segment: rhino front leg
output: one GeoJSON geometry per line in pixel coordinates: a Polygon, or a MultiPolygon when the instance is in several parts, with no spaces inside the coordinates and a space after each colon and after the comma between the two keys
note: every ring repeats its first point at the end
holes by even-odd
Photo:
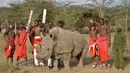
{"type": "Polygon", "coordinates": [[[69,53],[64,53],[63,56],[64,68],[65,66],[64,70],[70,70],[69,61],[70,63],[71,54],[69,53]]]}
{"type": "Polygon", "coordinates": [[[53,72],[54,70],[54,72],[59,70],[58,65],[58,61],[59,60],[55,59],[53,65],[54,66],[52,70],[53,72]]]}

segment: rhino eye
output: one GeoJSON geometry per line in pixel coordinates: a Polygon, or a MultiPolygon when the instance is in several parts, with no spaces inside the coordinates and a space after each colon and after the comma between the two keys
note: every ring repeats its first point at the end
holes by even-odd
{"type": "Polygon", "coordinates": [[[49,49],[50,48],[46,49],[49,50],[49,49]]]}

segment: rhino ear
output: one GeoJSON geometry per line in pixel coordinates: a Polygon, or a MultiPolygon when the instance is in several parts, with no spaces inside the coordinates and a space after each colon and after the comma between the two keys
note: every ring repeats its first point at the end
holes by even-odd
{"type": "Polygon", "coordinates": [[[54,40],[58,39],[57,38],[58,30],[57,29],[53,30],[55,29],[49,31],[49,36],[54,40]]]}
{"type": "Polygon", "coordinates": [[[49,34],[49,35],[52,39],[54,36],[53,34],[49,34]]]}
{"type": "Polygon", "coordinates": [[[54,33],[53,35],[52,30],[49,31],[49,36],[52,38],[54,38],[54,33]]]}
{"type": "Polygon", "coordinates": [[[51,32],[51,34],[49,34],[50,38],[52,38],[53,40],[54,36],[51,32]]]}
{"type": "Polygon", "coordinates": [[[51,39],[52,37],[52,40],[56,40],[56,35],[55,37],[53,33],[50,33],[49,35],[51,39]]]}

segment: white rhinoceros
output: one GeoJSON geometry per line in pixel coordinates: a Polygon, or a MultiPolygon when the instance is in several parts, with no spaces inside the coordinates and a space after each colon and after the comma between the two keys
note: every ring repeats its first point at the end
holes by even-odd
{"type": "Polygon", "coordinates": [[[87,41],[84,37],[84,36],[79,33],[80,32],[75,31],[73,32],[69,30],[65,30],[61,28],[57,27],[52,28],[49,32],[49,35],[48,35],[44,37],[43,38],[43,43],[42,41],[41,45],[37,46],[37,48],[41,48],[43,50],[37,55],[43,58],[49,59],[51,56],[54,60],[53,65],[54,66],[52,70],[54,71],[58,71],[59,70],[58,65],[58,60],[61,59],[62,59],[65,67],[64,69],[67,70],[71,69],[70,68],[69,64],[70,60],[70,58],[75,57],[76,57],[79,62],[78,66],[81,67],[83,67],[83,62],[87,53],[87,52],[89,48],[87,41]]]}

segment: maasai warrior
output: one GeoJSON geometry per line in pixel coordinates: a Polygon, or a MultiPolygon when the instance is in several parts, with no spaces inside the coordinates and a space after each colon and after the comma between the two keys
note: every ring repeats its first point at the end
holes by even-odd
{"type": "Polygon", "coordinates": [[[37,20],[36,21],[35,19],[34,24],[31,29],[29,35],[33,37],[31,40],[33,41],[31,42],[33,45],[32,54],[33,52],[34,58],[34,63],[37,67],[39,65],[38,62],[38,60],[36,56],[37,56],[36,45],[40,44],[42,42],[41,31],[42,31],[40,26],[37,20]]]}
{"type": "Polygon", "coordinates": [[[38,20],[39,25],[43,28],[40,29],[42,29],[42,33],[45,37],[46,32],[47,34],[47,29],[45,25],[46,24],[43,24],[41,20],[38,20]]]}
{"type": "Polygon", "coordinates": [[[113,46],[112,51],[113,49],[114,58],[115,62],[115,66],[117,69],[118,70],[123,70],[124,68],[124,53],[126,46],[126,37],[122,29],[122,26],[120,25],[118,25],[116,34],[115,34],[113,46]]]}
{"type": "Polygon", "coordinates": [[[9,57],[11,59],[11,63],[13,63],[13,57],[15,49],[14,39],[15,37],[15,32],[13,30],[13,25],[10,24],[9,26],[9,30],[8,28],[4,35],[5,37],[7,35],[8,38],[7,43],[5,49],[5,50],[7,61],[8,63],[9,57]]]}
{"type": "Polygon", "coordinates": [[[112,46],[111,45],[111,41],[110,30],[109,25],[104,22],[104,19],[101,19],[100,22],[101,23],[99,23],[95,21],[95,22],[98,26],[100,35],[98,38],[97,42],[99,50],[100,57],[101,59],[102,64],[103,62],[103,66],[105,69],[106,65],[106,62],[108,62],[108,67],[110,67],[109,59],[108,52],[108,47],[112,46]]]}
{"type": "Polygon", "coordinates": [[[97,34],[98,29],[93,20],[90,20],[90,21],[86,23],[88,28],[90,29],[90,33],[89,46],[90,44],[89,48],[91,57],[92,63],[93,66],[91,67],[95,68],[96,66],[95,59],[94,61],[95,57],[99,56],[99,53],[97,48],[96,48],[97,34]]]}
{"type": "Polygon", "coordinates": [[[19,60],[20,58],[24,58],[26,62],[26,66],[27,64],[27,55],[26,50],[27,48],[26,47],[27,35],[27,31],[24,29],[23,24],[20,24],[18,28],[17,29],[17,34],[15,38],[16,51],[17,65],[19,65],[19,60]]]}

